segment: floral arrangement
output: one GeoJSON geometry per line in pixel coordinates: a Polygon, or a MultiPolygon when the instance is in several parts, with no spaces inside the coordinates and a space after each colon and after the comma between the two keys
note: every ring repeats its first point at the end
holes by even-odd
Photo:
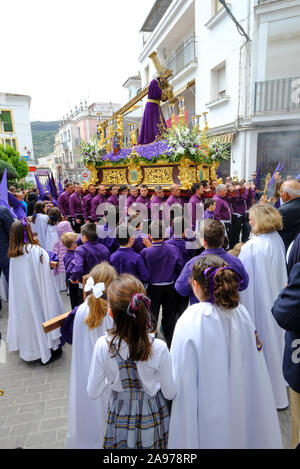
{"type": "Polygon", "coordinates": [[[167,141],[172,152],[171,159],[174,162],[179,161],[184,155],[190,159],[195,162],[198,162],[197,158],[199,155],[199,148],[201,141],[202,136],[196,126],[191,132],[189,128],[186,124],[177,124],[167,129],[163,136],[167,141]]]}
{"type": "Polygon", "coordinates": [[[103,150],[99,149],[97,139],[93,137],[89,143],[81,142],[81,156],[85,166],[92,165],[96,167],[103,166],[109,162],[115,165],[122,164],[128,165],[133,161],[137,163],[156,163],[157,161],[176,162],[180,162],[183,157],[186,157],[196,164],[206,164],[210,165],[216,162],[221,162],[230,158],[230,144],[224,143],[219,138],[207,139],[205,130],[200,132],[196,125],[191,131],[186,124],[179,124],[171,127],[163,134],[162,139],[147,145],[141,145],[130,148],[122,149],[115,155],[113,151],[105,155],[102,154],[103,150]]]}

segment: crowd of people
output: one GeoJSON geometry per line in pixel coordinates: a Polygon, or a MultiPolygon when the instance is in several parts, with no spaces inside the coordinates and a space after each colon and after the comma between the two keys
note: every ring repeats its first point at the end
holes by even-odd
{"type": "Polygon", "coordinates": [[[294,180],[282,180],[276,196],[268,199],[256,189],[254,175],[250,181],[205,181],[193,184],[188,195],[175,183],[167,195],[163,187],[158,185],[152,193],[147,186],[89,186],[86,193],[79,184],[67,183],[56,205],[40,200],[36,190],[27,194],[27,217],[15,221],[6,207],[0,207],[0,268],[9,286],[8,350],[18,352],[24,361],[40,360],[44,366],[62,356],[65,342],[72,344],[72,355],[67,446],[74,449],[161,448],[180,449],[213,448],[282,448],[277,411],[291,405],[294,446],[299,441],[300,377],[300,294],[296,291],[300,280],[300,184],[294,180]],[[41,324],[65,313],[60,293],[68,290],[72,310],[61,327],[45,334],[41,324]],[[290,386],[290,402],[286,387],[290,386]]]}

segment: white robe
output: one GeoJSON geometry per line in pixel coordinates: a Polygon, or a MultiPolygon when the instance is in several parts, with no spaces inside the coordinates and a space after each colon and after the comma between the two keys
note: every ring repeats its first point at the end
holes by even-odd
{"type": "Polygon", "coordinates": [[[59,238],[58,234],[57,233],[57,225],[52,226],[48,224],[47,227],[47,229],[45,241],[45,249],[48,251],[53,252],[53,249],[56,242],[59,238]]]}
{"type": "Polygon", "coordinates": [[[285,258],[285,250],[283,242],[277,231],[270,234],[265,234],[251,238],[242,248],[239,258],[242,262],[249,276],[249,284],[247,289],[241,293],[241,302],[250,313],[263,345],[263,350],[273,389],[276,405],[278,409],[289,406],[287,394],[286,383],[283,376],[282,368],[284,349],[284,330],[279,327],[272,314],[271,310],[279,294],[287,283],[287,272],[285,258]]]}
{"type": "Polygon", "coordinates": [[[104,336],[107,330],[113,328],[113,320],[107,313],[100,326],[89,331],[88,327],[84,322],[89,313],[89,308],[86,300],[77,310],[74,322],[72,348],[71,378],[70,383],[69,414],[67,440],[67,445],[69,449],[100,449],[102,448],[106,426],[108,404],[110,391],[107,389],[98,400],[90,400],[87,393],[87,386],[90,366],[95,344],[99,337],[104,336]]]}
{"type": "Polygon", "coordinates": [[[39,246],[32,246],[28,245],[28,253],[24,250],[24,255],[10,259],[9,286],[9,310],[7,339],[9,351],[19,351],[20,357],[26,361],[31,361],[39,359],[45,364],[51,357],[51,350],[57,349],[60,343],[60,330],[57,329],[47,334],[43,331],[42,323],[64,313],[65,309],[55,286],[53,276],[49,264],[49,257],[46,251],[39,246]],[[40,261],[42,255],[43,262],[40,261]]]}
{"type": "Polygon", "coordinates": [[[44,249],[46,249],[46,236],[48,224],[48,216],[45,214],[38,213],[35,220],[35,223],[31,223],[31,226],[33,233],[37,233],[40,246],[44,249]]]}
{"type": "Polygon", "coordinates": [[[255,328],[247,311],[242,305],[230,312],[216,307],[209,303],[199,303],[189,307],[177,321],[171,348],[174,377],[178,392],[172,404],[168,449],[239,449],[282,448],[280,429],[273,395],[269,377],[262,351],[257,350],[255,328]]]}

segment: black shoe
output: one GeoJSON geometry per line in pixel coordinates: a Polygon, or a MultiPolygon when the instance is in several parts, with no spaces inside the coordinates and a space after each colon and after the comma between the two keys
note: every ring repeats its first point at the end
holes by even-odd
{"type": "Polygon", "coordinates": [[[61,356],[63,352],[62,348],[58,348],[56,351],[51,350],[51,357],[49,361],[45,363],[41,362],[42,365],[47,365],[52,362],[56,360],[61,357],[61,356]]]}

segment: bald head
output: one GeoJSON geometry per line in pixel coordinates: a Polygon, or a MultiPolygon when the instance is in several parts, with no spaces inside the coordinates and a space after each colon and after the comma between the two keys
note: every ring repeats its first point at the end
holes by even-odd
{"type": "Polygon", "coordinates": [[[300,183],[296,180],[288,180],[290,181],[285,181],[282,185],[280,192],[283,201],[285,202],[292,199],[300,197],[300,183]]]}
{"type": "Polygon", "coordinates": [[[171,186],[171,192],[174,196],[178,197],[180,195],[181,189],[180,190],[180,185],[176,184],[175,184],[171,186]]]}

